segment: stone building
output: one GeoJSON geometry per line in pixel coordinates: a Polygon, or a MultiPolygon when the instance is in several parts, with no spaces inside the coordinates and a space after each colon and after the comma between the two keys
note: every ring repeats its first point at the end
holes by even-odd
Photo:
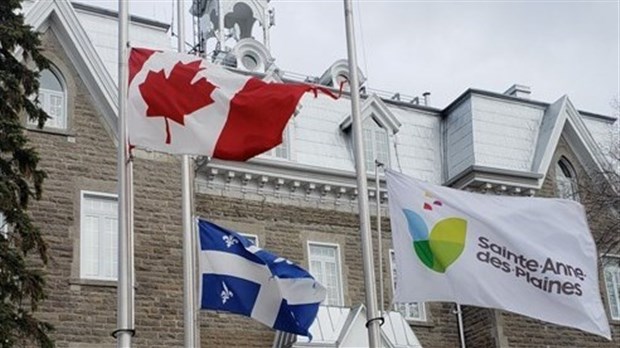
{"type": "MultiPolygon", "coordinates": [[[[46,236],[51,260],[46,269],[48,297],[39,314],[57,327],[53,335],[58,347],[115,347],[111,332],[116,329],[117,229],[116,172],[117,120],[117,13],[103,9],[60,0],[24,1],[25,20],[41,33],[46,53],[53,66],[42,74],[41,101],[52,118],[42,131],[27,124],[29,137],[41,155],[41,168],[48,172],[43,199],[32,205],[31,214],[46,236]]],[[[204,347],[334,346],[355,341],[356,315],[363,315],[364,288],[356,198],[360,193],[356,190],[351,135],[350,103],[347,96],[335,101],[325,97],[306,96],[286,130],[282,146],[244,163],[198,160],[195,164],[195,208],[198,215],[251,236],[257,244],[307,267],[329,290],[321,319],[322,331],[311,344],[299,339],[296,343],[247,318],[217,312],[201,312],[201,342],[204,347]]],[[[419,179],[461,189],[510,195],[577,198],[577,184],[608,167],[607,151],[618,141],[613,117],[580,111],[566,95],[548,103],[529,99],[530,89],[516,84],[503,93],[469,89],[443,109],[424,102],[428,96],[408,99],[398,94],[386,95],[364,88],[361,104],[370,187],[374,187],[374,160],[419,179]]],[[[137,150],[134,165],[135,203],[135,344],[139,347],[174,347],[183,345],[183,304],[180,158],[137,150]]],[[[466,342],[469,347],[616,347],[620,338],[620,253],[601,255],[601,293],[613,333],[613,342],[576,330],[497,310],[465,307],[463,312],[466,342]]],[[[245,1],[197,2],[194,13],[203,15],[199,40],[216,41],[215,60],[241,73],[250,73],[270,81],[289,81],[295,76],[279,70],[269,52],[269,31],[273,15],[266,0],[245,1]],[[262,40],[253,39],[249,33],[258,24],[263,30],[262,40]]],[[[393,274],[388,212],[382,207],[384,305],[390,313],[392,334],[386,333],[390,346],[459,347],[459,335],[454,303],[391,304],[393,274]],[[394,332],[403,322],[407,328],[394,332]]],[[[172,49],[168,25],[143,18],[131,18],[130,41],[135,46],[172,49]]],[[[348,75],[347,62],[342,59],[307,81],[335,87],[348,75]]],[[[371,212],[387,199],[384,189],[380,194],[370,191],[371,212]]]]}

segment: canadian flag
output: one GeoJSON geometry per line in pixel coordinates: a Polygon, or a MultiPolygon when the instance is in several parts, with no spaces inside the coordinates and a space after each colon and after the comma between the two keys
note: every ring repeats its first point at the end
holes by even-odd
{"type": "Polygon", "coordinates": [[[283,131],[301,97],[305,92],[321,90],[329,94],[328,90],[302,84],[267,83],[256,78],[233,73],[198,57],[180,53],[155,51],[141,48],[132,48],[129,60],[129,81],[127,111],[127,122],[129,141],[132,146],[174,154],[206,155],[221,159],[243,161],[281,144],[283,131]]]}

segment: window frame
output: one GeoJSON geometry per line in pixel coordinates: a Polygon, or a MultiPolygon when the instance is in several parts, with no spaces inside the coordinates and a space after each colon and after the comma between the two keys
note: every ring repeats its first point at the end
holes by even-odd
{"type": "MultiPolygon", "coordinates": [[[[311,246],[328,247],[335,248],[336,252],[336,268],[338,279],[338,283],[339,297],[338,299],[339,303],[335,304],[329,303],[328,305],[326,302],[328,298],[326,295],[326,300],[322,304],[330,306],[338,306],[342,307],[345,305],[344,300],[344,283],[342,271],[342,262],[340,250],[340,245],[336,243],[332,243],[313,241],[308,240],[306,245],[307,249],[308,261],[308,269],[310,273],[316,280],[320,282],[320,279],[316,279],[312,269],[312,261],[311,246]]],[[[326,286],[325,284],[322,285],[326,286]]]]}
{"type": "Polygon", "coordinates": [[[602,262],[603,282],[605,290],[609,313],[609,317],[614,321],[620,321],[620,255],[604,255],[602,258],[602,262]],[[609,292],[609,288],[608,279],[606,276],[607,267],[611,267],[615,268],[616,279],[612,279],[616,282],[611,284],[613,284],[611,289],[616,291],[615,295],[616,297],[616,306],[617,316],[614,316],[612,306],[611,295],[609,292]]]}
{"type": "Polygon", "coordinates": [[[275,147],[263,153],[264,156],[270,159],[274,159],[280,161],[292,161],[292,149],[291,144],[292,134],[293,120],[291,119],[284,129],[282,135],[282,143],[275,147]],[[285,157],[277,156],[278,150],[282,151],[283,146],[284,144],[285,157]]]}
{"type": "MultiPolygon", "coordinates": [[[[394,310],[402,314],[403,318],[408,321],[423,322],[428,322],[428,317],[426,307],[426,302],[406,302],[403,304],[408,305],[417,304],[418,310],[421,314],[420,317],[411,316],[407,313],[400,312],[398,306],[402,302],[393,302],[393,306],[394,310]]],[[[394,297],[395,289],[395,283],[394,270],[396,266],[394,261],[395,255],[394,249],[390,248],[389,251],[390,276],[392,293],[392,298],[394,297]]]]}
{"type": "MultiPolygon", "coordinates": [[[[62,96],[62,108],[63,112],[62,117],[62,127],[55,126],[58,122],[58,117],[54,120],[56,124],[51,127],[47,121],[42,129],[60,131],[67,131],[69,128],[69,115],[68,88],[66,80],[63,74],[54,65],[50,65],[47,69],[57,80],[61,86],[62,92],[57,91],[44,88],[40,86],[38,91],[40,106],[44,111],[50,103],[48,99],[53,96],[62,96]]],[[[37,123],[27,119],[26,122],[31,127],[36,127],[37,123]]],[[[47,110],[45,112],[49,114],[47,110]]]]}
{"type": "Polygon", "coordinates": [[[9,225],[6,219],[6,217],[1,211],[0,213],[0,236],[7,238],[9,230],[9,225]]]}
{"type": "MultiPolygon", "coordinates": [[[[79,213],[80,219],[80,224],[79,263],[79,278],[83,280],[91,280],[113,282],[118,281],[118,271],[115,277],[107,277],[87,275],[85,274],[84,259],[85,255],[84,250],[85,237],[84,218],[84,213],[85,209],[84,205],[85,201],[85,197],[89,196],[91,197],[107,199],[113,199],[116,201],[117,209],[117,222],[119,217],[118,212],[118,195],[109,193],[85,190],[80,190],[80,209],[79,213]]],[[[118,237],[118,224],[117,224],[116,234],[118,237]]],[[[118,253],[118,238],[117,239],[117,255],[118,253]]]]}
{"type": "Polygon", "coordinates": [[[260,248],[260,243],[258,235],[254,234],[244,233],[239,233],[239,234],[247,239],[252,238],[256,241],[255,242],[254,245],[258,248],[260,248]]]}
{"type": "Polygon", "coordinates": [[[373,172],[376,165],[374,161],[383,161],[384,168],[390,168],[390,142],[388,129],[385,127],[371,114],[362,121],[362,137],[364,144],[364,159],[367,172],[373,172]],[[378,152],[377,150],[379,146],[377,140],[377,135],[380,134],[385,138],[385,150],[386,158],[380,160],[378,157],[378,152]],[[366,134],[368,130],[371,132],[370,141],[369,145],[366,134]],[[367,156],[369,151],[373,158],[369,159],[367,156]],[[372,126],[367,126],[368,122],[372,124],[372,126]]]}
{"type": "Polygon", "coordinates": [[[565,156],[561,156],[555,163],[555,190],[558,197],[564,199],[568,199],[580,202],[578,181],[575,168],[569,160],[565,156]],[[566,188],[560,187],[565,185],[569,187],[570,192],[566,192],[566,188]]]}

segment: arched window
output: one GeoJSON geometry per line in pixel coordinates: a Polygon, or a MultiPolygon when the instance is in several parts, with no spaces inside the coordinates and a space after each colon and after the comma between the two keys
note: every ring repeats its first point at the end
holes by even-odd
{"type": "Polygon", "coordinates": [[[556,187],[559,198],[571,199],[579,202],[578,186],[574,168],[571,164],[565,157],[561,157],[556,164],[555,171],[556,187]]]}
{"type": "Polygon", "coordinates": [[[375,159],[382,163],[387,167],[389,167],[389,151],[388,134],[387,130],[378,124],[373,117],[368,117],[363,123],[363,134],[365,157],[365,162],[367,171],[374,171],[375,165],[375,159]]]}
{"type": "MultiPolygon", "coordinates": [[[[65,84],[60,75],[49,69],[44,69],[40,74],[39,100],[43,109],[49,116],[45,124],[45,128],[66,129],[67,125],[67,100],[65,84]]],[[[36,124],[36,122],[28,121],[32,124],[36,124]]]]}

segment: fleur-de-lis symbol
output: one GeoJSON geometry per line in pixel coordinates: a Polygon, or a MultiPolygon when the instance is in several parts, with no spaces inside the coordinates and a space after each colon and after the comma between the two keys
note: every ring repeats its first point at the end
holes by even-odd
{"type": "Polygon", "coordinates": [[[227,248],[229,248],[235,244],[236,244],[239,242],[234,236],[226,235],[222,237],[222,238],[226,244],[227,248]]]}
{"type": "Polygon", "coordinates": [[[229,290],[224,282],[222,282],[222,285],[223,289],[220,295],[222,299],[222,304],[225,304],[228,300],[234,296],[233,292],[229,290]]]}

